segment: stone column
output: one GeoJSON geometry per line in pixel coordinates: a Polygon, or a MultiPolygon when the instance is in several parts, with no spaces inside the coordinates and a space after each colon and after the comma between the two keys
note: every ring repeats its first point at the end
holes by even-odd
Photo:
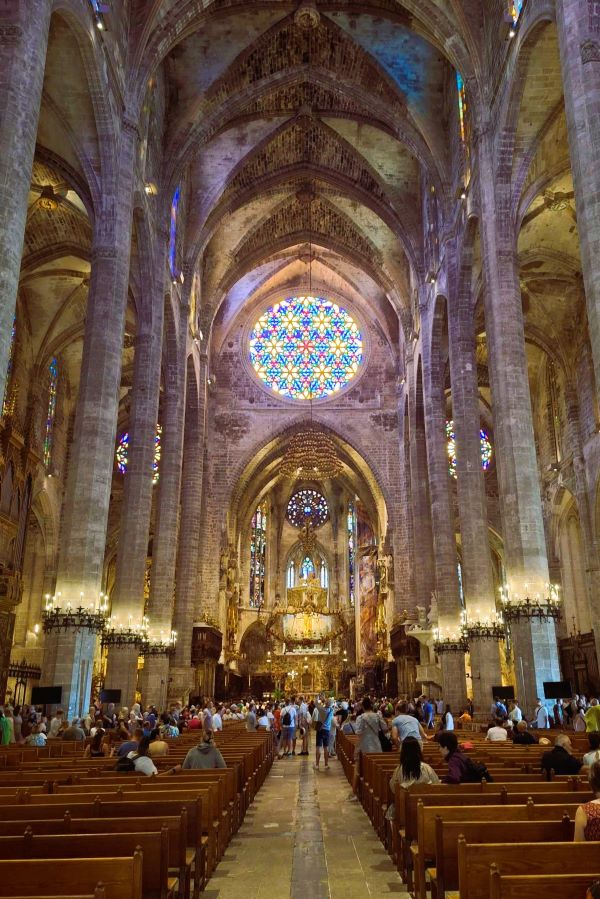
{"type": "Polygon", "coordinates": [[[196,385],[196,373],[190,360],[187,371],[186,410],[181,503],[180,539],[178,547],[174,619],[173,626],[177,633],[176,651],[170,670],[169,696],[174,700],[187,701],[190,692],[194,689],[196,673],[191,661],[192,627],[198,591],[198,583],[204,457],[207,355],[203,352],[200,356],[198,377],[196,385]],[[194,384],[189,382],[193,376],[194,384]]]}
{"type": "Polygon", "coordinates": [[[412,512],[412,492],[410,462],[410,444],[409,419],[404,390],[400,394],[398,415],[399,419],[399,460],[400,480],[399,491],[401,499],[401,508],[398,515],[398,532],[395,536],[394,569],[394,605],[392,618],[401,615],[404,610],[414,611],[418,601],[415,588],[414,535],[412,512]]]}
{"type": "Polygon", "coordinates": [[[424,411],[422,396],[417,395],[422,391],[422,386],[417,383],[416,387],[411,385],[409,395],[413,400],[412,407],[409,407],[409,423],[410,439],[408,448],[410,461],[411,507],[413,520],[412,527],[413,533],[419,535],[419,551],[420,562],[415,571],[416,604],[428,609],[435,586],[432,525],[428,491],[428,479],[424,411]]]}
{"type": "MultiPolygon", "coordinates": [[[[160,476],[155,529],[153,541],[153,558],[150,595],[147,612],[150,622],[150,638],[159,639],[162,631],[166,637],[171,632],[174,606],[175,572],[180,503],[183,451],[184,414],[186,401],[186,340],[188,325],[188,301],[178,303],[178,319],[171,330],[165,329],[165,340],[167,344],[166,387],[163,422],[160,476]]],[[[163,654],[146,658],[141,678],[141,689],[144,702],[150,702],[159,707],[166,706],[169,671],[169,657],[163,654]]],[[[185,299],[189,299],[191,280],[188,276],[184,287],[185,299]]]]}
{"type": "MultiPolygon", "coordinates": [[[[443,379],[443,366],[440,359],[426,358],[434,353],[424,345],[424,378],[425,422],[430,499],[433,535],[434,563],[438,620],[438,625],[443,638],[460,634],[461,618],[457,565],[457,554],[455,530],[452,511],[445,428],[446,415],[443,379]]],[[[440,656],[444,700],[451,705],[453,713],[459,713],[466,704],[466,677],[464,652],[443,652],[440,656]]]]}
{"type": "MultiPolygon", "coordinates": [[[[117,556],[116,579],[111,608],[112,619],[126,626],[130,620],[133,625],[140,625],[144,611],[144,586],[153,492],[153,469],[156,429],[159,406],[164,308],[164,285],[166,257],[159,247],[167,246],[165,234],[157,242],[159,262],[154,284],[149,285],[147,305],[142,309],[135,346],[132,402],[128,426],[129,446],[117,556]]],[[[110,646],[108,654],[105,688],[122,690],[121,704],[130,708],[135,699],[137,680],[137,650],[135,646],[122,647],[110,646]]]]}
{"type": "MultiPolygon", "coordinates": [[[[548,570],[538,470],[533,428],[516,245],[508,187],[497,187],[491,133],[484,130],[477,141],[481,206],[481,232],[485,280],[484,307],[495,430],[495,445],[507,580],[510,594],[514,597],[525,593],[547,595],[548,570]]],[[[518,696],[526,715],[532,715],[538,696],[543,698],[543,681],[559,680],[560,672],[554,622],[531,620],[512,626],[518,696]]]]}
{"type": "MultiPolygon", "coordinates": [[[[468,618],[473,622],[494,619],[496,610],[488,530],[484,475],[481,467],[479,398],[472,302],[470,291],[470,265],[469,272],[457,286],[456,302],[452,302],[449,320],[449,346],[453,417],[457,451],[457,493],[461,536],[463,587],[468,618]]],[[[498,642],[471,635],[469,640],[471,660],[474,707],[478,716],[487,716],[492,697],[491,690],[492,686],[501,684],[501,669],[498,642]]]]}
{"type": "MultiPolygon", "coordinates": [[[[62,514],[56,592],[61,594],[60,603],[78,605],[80,594],[84,592],[84,604],[97,601],[101,588],[116,429],[129,272],[136,129],[124,121],[118,148],[119,169],[111,194],[105,195],[105,209],[99,212],[95,228],[79,390],[76,407],[73,442],[70,452],[62,514]]],[[[88,631],[65,635],[47,634],[42,679],[45,685],[63,685],[63,705],[69,717],[88,709],[95,639],[88,631]]]]}
{"type": "Polygon", "coordinates": [[[587,312],[597,394],[600,390],[600,7],[597,0],[556,0],[556,14],[563,81],[564,99],[576,204],[581,259],[587,306],[587,312]]]}
{"type": "Polygon", "coordinates": [[[2,17],[0,21],[0,302],[0,398],[4,396],[13,318],[15,311],[27,213],[27,206],[37,134],[51,13],[53,4],[50,0],[39,0],[35,5],[35,14],[31,14],[27,4],[13,0],[2,5],[2,17]]]}

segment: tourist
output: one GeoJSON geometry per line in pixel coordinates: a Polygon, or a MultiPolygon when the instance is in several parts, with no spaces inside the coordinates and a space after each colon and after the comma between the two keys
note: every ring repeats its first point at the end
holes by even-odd
{"type": "Polygon", "coordinates": [[[137,749],[129,753],[126,758],[133,762],[135,773],[147,776],[153,776],[159,773],[149,754],[150,742],[150,737],[142,737],[138,745],[137,749]]]}
{"type": "Polygon", "coordinates": [[[330,732],[333,720],[333,710],[331,698],[327,698],[324,704],[318,700],[314,710],[312,719],[316,730],[316,743],[314,768],[317,772],[320,766],[321,750],[323,748],[324,762],[324,769],[329,770],[329,744],[330,732]]]}
{"type": "Polygon", "coordinates": [[[212,717],[213,729],[215,732],[219,732],[223,730],[222,714],[223,712],[223,705],[220,703],[212,717]]]}
{"type": "Polygon", "coordinates": [[[293,747],[293,743],[295,735],[297,716],[297,710],[295,704],[290,700],[288,700],[281,712],[281,742],[279,750],[279,758],[288,757],[295,754],[293,747]]]}
{"type": "Polygon", "coordinates": [[[439,730],[444,731],[454,731],[454,722],[452,713],[451,708],[449,704],[447,704],[441,718],[439,730]]]}
{"type": "Polygon", "coordinates": [[[517,724],[513,731],[512,740],[514,744],[521,745],[529,745],[538,743],[538,738],[527,729],[527,722],[521,719],[517,724]]]}
{"type": "Polygon", "coordinates": [[[600,731],[600,705],[597,698],[591,698],[589,708],[585,711],[584,716],[586,723],[586,731],[588,732],[600,731]]]}
{"type": "Polygon", "coordinates": [[[503,720],[500,718],[496,718],[495,722],[491,725],[486,734],[486,741],[495,742],[500,742],[507,741],[508,735],[506,728],[503,725],[503,720]]]}
{"type": "Polygon", "coordinates": [[[308,705],[302,695],[299,700],[298,719],[301,739],[302,737],[302,748],[299,755],[304,756],[309,756],[309,741],[311,718],[308,705]]]}
{"type": "Polygon", "coordinates": [[[425,698],[423,704],[424,726],[428,729],[433,729],[434,725],[434,707],[432,702],[429,698],[425,698]]]}
{"type": "MultiPolygon", "coordinates": [[[[399,763],[392,775],[389,784],[390,791],[393,797],[397,785],[407,789],[415,784],[440,784],[440,779],[431,766],[423,761],[422,754],[422,745],[421,741],[409,735],[402,742],[399,754],[399,763]]],[[[391,802],[386,812],[386,820],[394,819],[395,809],[394,802],[391,802]]]]}
{"type": "Polygon", "coordinates": [[[148,753],[151,758],[168,756],[169,752],[169,744],[162,737],[158,728],[156,728],[150,734],[150,738],[148,753]]]}
{"type": "Polygon", "coordinates": [[[209,730],[203,732],[201,743],[189,750],[182,764],[170,769],[170,773],[176,773],[181,770],[198,770],[227,768],[226,763],[220,751],[214,742],[213,732],[209,730]]]}
{"type": "Polygon", "coordinates": [[[106,732],[101,728],[97,728],[92,738],[90,743],[85,747],[84,758],[98,758],[108,756],[107,745],[104,741],[103,743],[106,732]]]}
{"type": "Polygon", "coordinates": [[[23,718],[21,712],[21,705],[15,705],[13,712],[13,723],[14,735],[15,743],[20,744],[23,740],[22,732],[23,718]]]}
{"type": "Polygon", "coordinates": [[[589,886],[587,890],[585,899],[600,899],[600,880],[597,880],[589,886]]]}
{"type": "Polygon", "coordinates": [[[346,720],[342,726],[342,732],[347,735],[356,734],[356,721],[357,717],[355,712],[351,712],[349,716],[346,720]]]}
{"type": "Polygon", "coordinates": [[[396,714],[392,721],[392,740],[397,747],[406,739],[411,737],[419,741],[423,739],[428,740],[433,738],[427,735],[422,726],[414,716],[408,714],[408,704],[404,701],[400,701],[396,707],[396,714]]]}
{"type": "Polygon", "coordinates": [[[126,757],[130,752],[137,751],[139,743],[143,736],[143,730],[138,727],[131,738],[121,743],[116,750],[117,757],[126,757]]]}
{"type": "Polygon", "coordinates": [[[600,732],[596,731],[589,732],[588,739],[590,750],[583,757],[583,765],[589,768],[596,762],[600,761],[600,732]]]}
{"type": "Polygon", "coordinates": [[[359,737],[358,744],[355,748],[355,758],[353,782],[353,793],[357,793],[360,766],[359,754],[381,752],[380,734],[388,734],[388,726],[372,709],[371,699],[367,696],[362,699],[362,713],[358,716],[356,724],[356,732],[359,737]]]}
{"type": "Polygon", "coordinates": [[[582,733],[586,732],[587,726],[585,715],[583,709],[578,707],[572,717],[572,728],[575,733],[582,733]]]}
{"type": "Polygon", "coordinates": [[[580,806],[577,810],[575,820],[574,841],[578,842],[587,841],[592,841],[596,842],[600,841],[600,762],[595,762],[589,772],[589,781],[591,789],[595,795],[594,799],[580,806]]]}
{"type": "Polygon", "coordinates": [[[207,699],[202,714],[202,726],[204,731],[213,731],[213,710],[212,703],[207,699]]]}
{"type": "Polygon", "coordinates": [[[36,723],[32,726],[30,734],[25,739],[25,744],[41,747],[45,746],[47,741],[46,734],[41,731],[41,725],[36,723]]]}
{"type": "Polygon", "coordinates": [[[492,782],[491,776],[484,765],[473,762],[458,746],[458,740],[454,732],[442,732],[438,737],[439,752],[448,764],[448,774],[442,778],[442,782],[451,784],[468,783],[477,783],[484,779],[492,782]]]}
{"type": "Polygon", "coordinates": [[[48,734],[50,738],[57,738],[61,729],[64,729],[63,713],[63,709],[57,709],[55,715],[52,719],[50,725],[49,734],[48,734]]]}
{"type": "Polygon", "coordinates": [[[517,701],[514,700],[510,702],[510,706],[508,716],[509,720],[512,721],[515,727],[523,718],[522,712],[517,701]]]}
{"type": "MultiPolygon", "coordinates": [[[[256,707],[254,702],[250,702],[248,709],[248,713],[246,717],[246,730],[251,732],[256,731],[257,727],[257,722],[256,707]]],[[[206,729],[211,730],[211,728],[206,728],[206,726],[203,728],[206,729]]],[[[290,745],[291,748],[291,742],[290,745]]]]}
{"type": "Polygon", "coordinates": [[[69,727],[64,730],[62,734],[62,738],[64,742],[84,742],[86,738],[85,731],[80,727],[80,722],[78,718],[74,718],[71,722],[69,727]]]}
{"type": "Polygon", "coordinates": [[[547,729],[550,727],[549,714],[546,707],[540,698],[538,698],[536,707],[534,711],[533,726],[539,729],[547,729]]]}
{"type": "MultiPolygon", "coordinates": [[[[179,730],[173,722],[169,715],[164,711],[160,717],[161,724],[158,730],[163,739],[180,737],[179,730]]],[[[151,732],[154,731],[154,727],[151,732]]]]}
{"type": "Polygon", "coordinates": [[[555,738],[553,749],[544,753],[541,760],[541,770],[546,773],[549,780],[553,772],[557,775],[578,775],[583,765],[582,761],[574,756],[573,749],[570,739],[566,734],[561,734],[555,738]]]}

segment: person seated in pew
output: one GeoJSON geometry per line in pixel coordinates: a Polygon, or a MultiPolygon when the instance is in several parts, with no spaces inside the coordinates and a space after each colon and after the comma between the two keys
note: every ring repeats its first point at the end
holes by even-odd
{"type": "Polygon", "coordinates": [[[169,745],[161,736],[159,729],[155,728],[150,735],[149,754],[151,758],[160,757],[166,757],[169,753],[169,745]]]}
{"type": "MultiPolygon", "coordinates": [[[[163,712],[160,717],[161,725],[160,723],[159,731],[162,738],[172,738],[179,737],[179,729],[175,724],[172,718],[165,712],[163,712]]],[[[154,730],[153,727],[151,734],[154,730]]]]}
{"type": "MultiPolygon", "coordinates": [[[[409,736],[402,742],[399,754],[399,763],[392,775],[389,784],[390,791],[393,795],[397,785],[407,789],[415,784],[440,784],[440,779],[431,766],[423,761],[421,741],[409,736]]],[[[392,801],[386,812],[386,820],[393,820],[395,813],[395,807],[392,801]]]]}
{"type": "Polygon", "coordinates": [[[140,742],[143,736],[143,731],[141,728],[137,728],[132,737],[127,739],[119,745],[116,751],[116,756],[120,758],[125,757],[131,752],[137,751],[140,742]]]}
{"type": "Polygon", "coordinates": [[[524,720],[520,720],[516,725],[513,731],[512,740],[514,744],[521,745],[529,745],[538,743],[538,738],[528,730],[527,722],[524,720]]]}
{"type": "Polygon", "coordinates": [[[590,751],[583,755],[583,766],[590,768],[595,762],[600,761],[600,732],[593,731],[588,734],[588,740],[590,748],[590,751]]]}
{"type": "Polygon", "coordinates": [[[553,771],[557,775],[578,775],[580,772],[584,762],[573,755],[573,748],[570,739],[565,733],[555,737],[554,748],[544,753],[541,760],[541,769],[550,779],[550,772],[553,771]]]}
{"type": "Polygon", "coordinates": [[[600,880],[597,880],[589,886],[586,893],[586,899],[600,899],[600,880]]]}
{"type": "Polygon", "coordinates": [[[204,730],[200,744],[190,749],[181,765],[177,765],[170,769],[164,773],[175,774],[182,770],[195,770],[218,769],[227,767],[226,763],[219,749],[214,743],[213,731],[209,730],[204,730]]]}
{"type": "Polygon", "coordinates": [[[468,783],[477,783],[484,779],[491,783],[493,779],[483,764],[475,762],[459,748],[457,736],[454,732],[445,731],[440,733],[437,740],[440,753],[448,764],[448,774],[442,778],[442,782],[451,784],[468,783]]]}
{"type": "Polygon", "coordinates": [[[128,753],[127,758],[133,761],[135,773],[147,776],[153,776],[158,774],[158,771],[149,755],[150,737],[142,737],[136,751],[128,753]]]}
{"type": "Polygon", "coordinates": [[[578,842],[587,841],[600,841],[600,762],[595,762],[590,769],[589,776],[590,787],[595,794],[596,798],[580,806],[577,810],[575,818],[574,841],[578,842]]]}
{"type": "Polygon", "coordinates": [[[47,741],[46,734],[42,732],[41,725],[36,723],[32,726],[30,734],[25,738],[25,742],[27,745],[40,746],[45,746],[47,741]]]}
{"type": "Polygon", "coordinates": [[[63,742],[85,742],[85,733],[80,725],[80,721],[78,718],[74,718],[71,722],[69,727],[64,730],[62,736],[63,742]]]}
{"type": "Polygon", "coordinates": [[[495,742],[505,742],[508,738],[508,734],[506,729],[503,725],[503,719],[498,717],[495,720],[488,730],[486,736],[486,741],[495,742]]]}
{"type": "Polygon", "coordinates": [[[84,758],[94,758],[105,757],[107,754],[107,746],[104,742],[105,732],[102,728],[97,728],[92,737],[91,743],[87,745],[84,754],[84,758]]]}

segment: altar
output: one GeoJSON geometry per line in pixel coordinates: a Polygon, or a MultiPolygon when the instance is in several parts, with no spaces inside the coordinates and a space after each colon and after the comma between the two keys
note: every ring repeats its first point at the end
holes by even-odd
{"type": "Polygon", "coordinates": [[[313,575],[303,579],[297,587],[288,588],[285,605],[276,603],[266,624],[267,631],[271,637],[283,644],[283,653],[288,654],[298,654],[315,656],[330,655],[333,650],[333,641],[347,630],[348,625],[342,612],[330,610],[328,606],[328,592],[313,575]]]}

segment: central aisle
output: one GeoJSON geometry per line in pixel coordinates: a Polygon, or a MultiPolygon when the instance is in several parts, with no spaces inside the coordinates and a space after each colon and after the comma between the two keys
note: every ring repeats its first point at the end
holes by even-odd
{"type": "Polygon", "coordinates": [[[244,823],[230,844],[204,895],[210,899],[331,899],[356,899],[387,894],[409,894],[359,804],[347,801],[351,791],[339,762],[332,759],[329,772],[312,770],[312,755],[308,758],[292,757],[275,762],[271,772],[247,814],[244,823]]]}

